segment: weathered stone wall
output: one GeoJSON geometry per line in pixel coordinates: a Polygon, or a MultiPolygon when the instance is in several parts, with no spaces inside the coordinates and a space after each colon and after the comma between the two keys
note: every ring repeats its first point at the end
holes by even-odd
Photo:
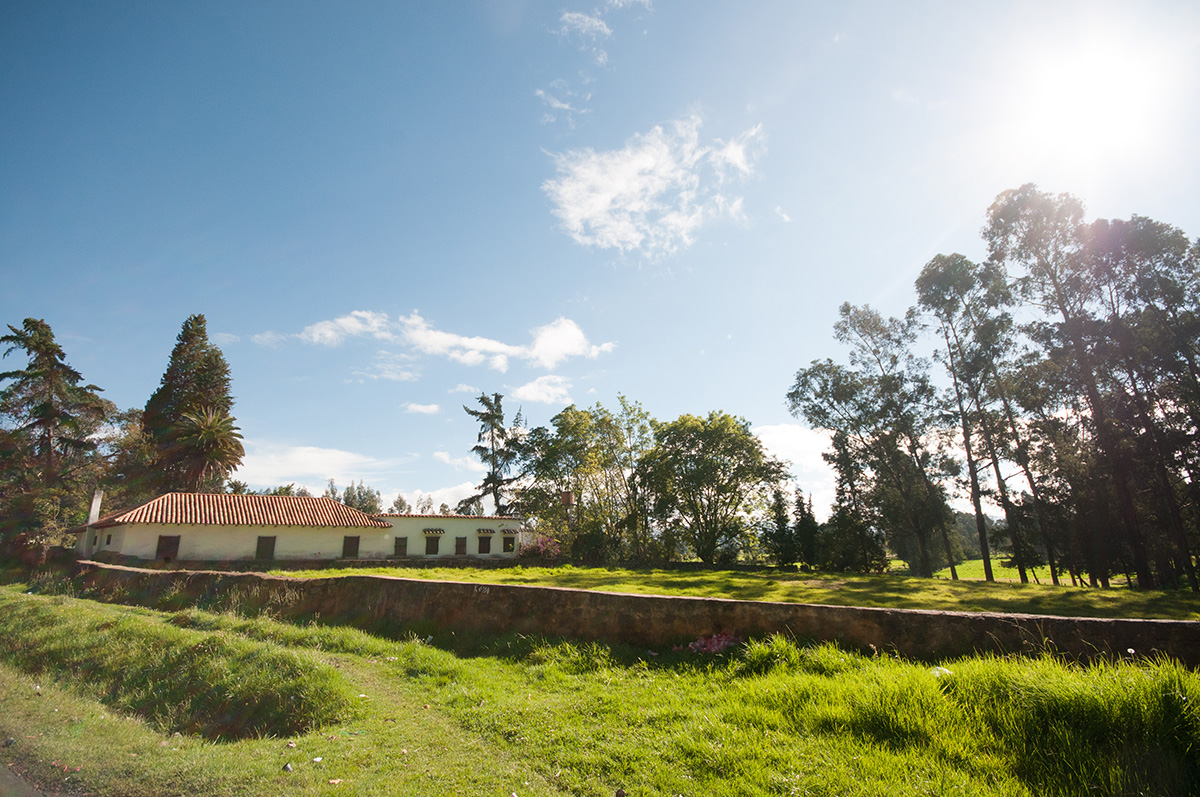
{"type": "Polygon", "coordinates": [[[1031,652],[1047,648],[1078,659],[1125,654],[1131,648],[1141,655],[1167,654],[1192,667],[1200,666],[1200,623],[1187,621],[1073,618],[1010,614],[921,611],[665,596],[634,595],[561,588],[431,581],[375,576],[344,575],[336,578],[296,579],[249,573],[146,569],[79,561],[76,576],[83,588],[156,606],[167,595],[177,605],[212,603],[217,596],[236,594],[287,616],[319,616],[340,622],[429,624],[447,630],[532,633],[624,642],[652,648],[681,643],[720,631],[746,636],[783,632],[805,639],[832,640],[850,648],[896,652],[908,658],[933,659],[979,653],[1031,652]]]}

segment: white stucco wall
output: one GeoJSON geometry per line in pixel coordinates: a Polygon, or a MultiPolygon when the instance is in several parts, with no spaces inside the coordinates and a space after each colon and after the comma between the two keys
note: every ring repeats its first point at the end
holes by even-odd
{"type": "MultiPolygon", "coordinates": [[[[393,524],[393,537],[407,538],[407,556],[417,558],[425,556],[427,534],[426,529],[434,528],[444,530],[440,535],[438,558],[455,558],[456,538],[466,537],[466,557],[509,558],[516,557],[519,549],[520,520],[515,518],[440,516],[385,515],[377,518],[393,524]],[[486,554],[479,553],[479,542],[481,538],[491,538],[491,552],[486,554]],[[513,551],[503,552],[505,537],[513,539],[513,551]],[[492,535],[480,534],[479,529],[493,529],[492,535]]],[[[393,542],[391,546],[393,552],[395,547],[393,542]]]]}
{"type": "Polygon", "coordinates": [[[160,535],[180,537],[177,560],[213,561],[255,558],[259,536],[275,536],[274,559],[336,559],[342,557],[344,538],[351,535],[359,538],[358,559],[392,558],[395,554],[397,536],[407,540],[407,557],[426,558],[426,529],[440,528],[438,558],[464,558],[455,553],[457,537],[466,538],[466,557],[509,558],[518,555],[519,520],[508,518],[388,515],[378,518],[391,524],[391,528],[351,527],[234,526],[154,524],[131,524],[88,530],[81,534],[76,550],[82,557],[106,551],[151,560],[155,558],[160,535]],[[491,553],[479,554],[480,538],[491,539],[491,553]],[[505,537],[513,540],[513,551],[503,552],[505,537]],[[493,529],[493,534],[479,534],[482,528],[493,529]],[[97,544],[88,547],[94,537],[97,544]]]}

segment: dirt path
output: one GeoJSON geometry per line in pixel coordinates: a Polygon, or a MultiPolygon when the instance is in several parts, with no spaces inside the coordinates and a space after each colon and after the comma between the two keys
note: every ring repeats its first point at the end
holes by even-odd
{"type": "Polygon", "coordinates": [[[37,790],[17,775],[7,766],[2,766],[0,770],[0,797],[49,797],[43,793],[37,790]]]}

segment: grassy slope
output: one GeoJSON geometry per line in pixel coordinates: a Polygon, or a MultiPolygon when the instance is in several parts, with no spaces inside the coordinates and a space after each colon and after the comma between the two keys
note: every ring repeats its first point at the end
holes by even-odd
{"type": "Polygon", "coordinates": [[[297,577],[324,577],[373,574],[422,579],[568,587],[629,593],[715,597],[736,599],[937,610],[1011,612],[1068,616],[1148,618],[1200,620],[1200,597],[1189,592],[1141,591],[1123,588],[1100,590],[998,581],[993,583],[965,579],[955,582],[946,578],[924,579],[900,575],[864,576],[776,571],[768,568],[758,571],[721,571],[637,570],[567,565],[553,568],[521,567],[498,569],[396,567],[271,571],[277,575],[297,577]]]}
{"type": "MultiPolygon", "coordinates": [[[[24,596],[19,586],[0,588],[7,602],[58,600],[72,612],[102,614],[152,630],[166,626],[315,657],[336,670],[362,702],[358,717],[286,739],[258,738],[219,743],[175,736],[125,716],[80,691],[67,675],[47,681],[56,664],[37,678],[0,664],[0,733],[20,740],[0,756],[16,756],[44,783],[61,788],[83,783],[95,793],[128,795],[333,794],[612,795],[618,787],[635,794],[765,795],[770,794],[961,794],[976,795],[1184,793],[1200,785],[1200,678],[1170,665],[1126,663],[1084,669],[1044,659],[969,659],[944,663],[946,672],[887,658],[869,659],[826,645],[801,649],[779,638],[709,657],[682,651],[642,651],[520,637],[389,641],[347,628],[296,625],[191,610],[166,614],[58,597],[24,596]]],[[[0,615],[0,635],[18,647],[31,632],[0,615]]]]}

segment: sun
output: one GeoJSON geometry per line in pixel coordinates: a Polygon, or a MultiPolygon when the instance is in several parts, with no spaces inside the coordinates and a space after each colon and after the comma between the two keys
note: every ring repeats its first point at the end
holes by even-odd
{"type": "Polygon", "coordinates": [[[1172,63],[1171,48],[1118,28],[1104,30],[1093,27],[1037,41],[1010,55],[998,110],[1003,114],[996,144],[1005,149],[1012,160],[1032,164],[1053,164],[1058,170],[1070,172],[1095,172],[1160,159],[1172,133],[1170,121],[1180,89],[1179,75],[1172,63]]]}

